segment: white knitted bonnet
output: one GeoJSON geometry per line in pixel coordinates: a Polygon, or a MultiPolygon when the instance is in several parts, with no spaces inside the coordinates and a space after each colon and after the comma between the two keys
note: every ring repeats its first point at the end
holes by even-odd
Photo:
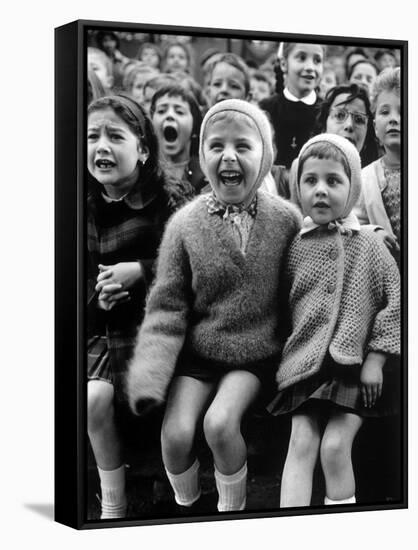
{"type": "MultiPolygon", "coordinates": [[[[335,134],[325,133],[313,137],[304,144],[300,151],[298,158],[299,161],[309,147],[315,144],[323,142],[330,143],[336,147],[342,154],[345,157],[351,173],[349,194],[346,205],[341,217],[346,218],[357,202],[360,195],[361,187],[361,162],[359,153],[353,144],[347,139],[335,134]]],[[[298,169],[296,191],[299,204],[301,204],[300,195],[300,186],[299,184],[301,172],[299,166],[298,169]]]]}
{"type": "Polygon", "coordinates": [[[247,116],[252,120],[259,132],[262,142],[262,157],[259,172],[255,183],[252,189],[252,196],[254,196],[257,190],[271,169],[273,161],[273,152],[271,127],[266,115],[259,107],[243,100],[237,99],[228,99],[217,103],[209,109],[204,118],[201,127],[200,134],[199,157],[201,169],[208,178],[203,150],[203,146],[209,121],[219,113],[235,112],[243,114],[247,116]]]}

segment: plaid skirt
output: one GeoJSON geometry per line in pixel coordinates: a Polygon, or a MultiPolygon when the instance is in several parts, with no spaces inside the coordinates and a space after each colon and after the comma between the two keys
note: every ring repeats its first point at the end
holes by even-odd
{"type": "Polygon", "coordinates": [[[136,340],[135,336],[127,336],[123,334],[112,333],[112,336],[97,335],[89,338],[87,349],[87,376],[88,380],[99,380],[107,382],[114,386],[116,400],[124,401],[124,379],[128,363],[133,353],[136,340]]]}
{"type": "Polygon", "coordinates": [[[338,364],[328,355],[318,373],[309,378],[280,391],[266,408],[272,415],[279,415],[294,412],[307,404],[311,405],[315,400],[325,402],[338,407],[347,412],[352,412],[363,417],[379,417],[397,414],[399,410],[400,392],[400,370],[394,359],[389,358],[383,370],[383,392],[374,407],[368,409],[364,405],[361,390],[360,377],[361,365],[350,366],[338,364]]]}

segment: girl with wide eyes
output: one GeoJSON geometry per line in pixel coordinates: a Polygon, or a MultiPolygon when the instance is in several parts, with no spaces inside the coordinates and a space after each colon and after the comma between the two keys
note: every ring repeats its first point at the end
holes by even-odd
{"type": "Polygon", "coordinates": [[[171,213],[172,198],[158,163],[158,145],[151,123],[140,106],[131,98],[123,96],[106,96],[91,103],[88,108],[87,135],[87,157],[89,176],[89,191],[87,204],[88,220],[88,332],[89,336],[87,386],[88,403],[87,412],[88,433],[98,469],[101,488],[101,519],[125,517],[127,508],[125,485],[125,468],[123,447],[116,420],[121,411],[125,408],[122,381],[128,360],[132,353],[137,327],[141,323],[147,287],[153,276],[153,266],[165,222],[171,213]]]}
{"type": "Polygon", "coordinates": [[[277,154],[275,164],[282,165],[289,169],[293,160],[296,158],[301,147],[312,135],[315,123],[316,106],[319,100],[315,90],[319,84],[323,70],[324,46],[312,44],[288,43],[282,43],[279,49],[276,67],[276,94],[260,102],[260,107],[267,112],[273,126],[276,142],[277,154]]]}
{"type": "Polygon", "coordinates": [[[375,84],[373,106],[376,135],[384,151],[383,156],[362,170],[363,185],[359,203],[356,209],[356,214],[362,224],[370,223],[382,227],[386,234],[386,241],[399,264],[400,258],[399,254],[401,242],[401,189],[401,99],[400,95],[401,83],[400,67],[384,69],[379,75],[375,84]]]}
{"type": "Polygon", "coordinates": [[[291,414],[291,433],[281,486],[280,507],[310,506],[314,471],[318,458],[325,478],[324,505],[356,504],[357,500],[355,478],[351,456],[353,442],[359,430],[367,418],[395,414],[397,402],[395,389],[399,382],[400,325],[400,284],[398,268],[390,253],[373,230],[361,226],[352,211],[361,190],[361,166],[358,151],[349,140],[334,134],[319,134],[304,145],[298,157],[297,186],[298,199],[305,217],[302,228],[290,246],[285,268],[289,300],[291,330],[285,343],[277,374],[278,392],[268,408],[273,415],[291,414]]]}

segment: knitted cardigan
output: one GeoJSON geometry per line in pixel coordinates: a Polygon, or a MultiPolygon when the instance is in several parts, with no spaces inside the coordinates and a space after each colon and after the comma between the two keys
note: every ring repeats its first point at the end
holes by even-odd
{"type": "Polygon", "coordinates": [[[163,402],[181,349],[203,358],[221,362],[227,366],[236,366],[273,357],[280,353],[282,345],[279,333],[282,312],[278,309],[280,269],[285,251],[300,227],[301,219],[296,208],[282,199],[257,191],[257,211],[245,256],[240,251],[229,228],[218,214],[208,214],[205,195],[201,195],[174,215],[167,226],[159,252],[156,277],[147,301],[145,318],[140,330],[134,355],[127,377],[127,392],[131,407],[134,411],[139,400],[151,399],[158,403],[163,402]]]}
{"type": "Polygon", "coordinates": [[[395,262],[386,248],[372,230],[362,227],[360,231],[348,236],[335,231],[319,229],[296,237],[290,248],[285,273],[291,287],[289,296],[292,330],[286,342],[277,375],[279,391],[306,378],[319,371],[327,351],[337,363],[344,365],[361,364],[369,351],[373,351],[396,355],[400,353],[400,275],[395,262]]]}

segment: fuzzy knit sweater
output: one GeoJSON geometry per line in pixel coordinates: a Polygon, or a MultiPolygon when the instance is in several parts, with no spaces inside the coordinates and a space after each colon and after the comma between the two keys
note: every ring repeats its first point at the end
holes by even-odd
{"type": "Polygon", "coordinates": [[[395,262],[386,248],[372,230],[364,228],[350,236],[320,228],[314,231],[296,237],[290,248],[286,268],[286,276],[290,285],[291,334],[286,342],[277,376],[278,388],[281,390],[311,376],[318,371],[328,350],[334,360],[341,365],[361,364],[369,351],[396,354],[400,354],[400,275],[395,262]]]}
{"type": "Polygon", "coordinates": [[[130,405],[136,412],[138,401],[150,399],[155,403],[163,402],[181,350],[188,351],[202,358],[221,362],[228,366],[236,366],[273,357],[280,353],[282,345],[279,333],[282,312],[278,309],[280,271],[285,251],[300,228],[301,218],[296,208],[282,199],[257,191],[257,212],[244,256],[240,250],[229,227],[218,214],[209,214],[205,195],[200,196],[177,212],[171,219],[167,227],[160,247],[155,280],[148,297],[145,318],[139,332],[135,352],[129,368],[126,387],[130,405]]]}

